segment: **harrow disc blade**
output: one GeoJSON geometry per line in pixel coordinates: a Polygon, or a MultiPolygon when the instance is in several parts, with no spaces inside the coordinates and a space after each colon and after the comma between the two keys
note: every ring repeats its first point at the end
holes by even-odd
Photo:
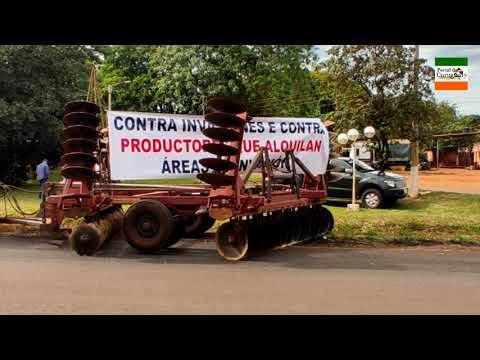
{"type": "Polygon", "coordinates": [[[272,246],[270,244],[269,233],[270,233],[269,228],[269,221],[270,217],[267,213],[265,217],[264,214],[260,214],[256,219],[257,229],[257,233],[255,237],[257,241],[257,242],[256,246],[259,250],[264,251],[272,246]]]}
{"type": "Polygon", "coordinates": [[[320,220],[316,218],[314,210],[315,209],[311,206],[307,208],[308,231],[307,236],[308,237],[310,241],[314,241],[317,235],[317,225],[316,225],[320,220]]]}
{"type": "Polygon", "coordinates": [[[210,99],[207,103],[207,107],[215,110],[216,111],[229,113],[233,113],[237,114],[246,112],[246,106],[240,102],[235,100],[230,99],[223,97],[215,97],[217,98],[210,99]]]}
{"type": "Polygon", "coordinates": [[[97,147],[97,145],[95,141],[89,139],[75,138],[74,138],[66,140],[63,144],[63,147],[64,153],[80,152],[85,153],[90,153],[94,151],[97,147]]]}
{"type": "Polygon", "coordinates": [[[260,249],[260,228],[258,219],[255,215],[252,219],[248,220],[246,223],[246,228],[247,234],[249,241],[248,247],[249,247],[248,251],[251,255],[252,252],[257,252],[262,249],[260,249]]]}
{"type": "Polygon", "coordinates": [[[83,125],[93,127],[97,127],[99,123],[99,118],[93,114],[92,113],[84,112],[71,112],[67,114],[64,117],[63,121],[65,126],[79,125],[83,125]]]}
{"type": "Polygon", "coordinates": [[[63,131],[64,138],[65,140],[73,138],[79,138],[88,139],[96,141],[97,139],[97,133],[96,128],[83,125],[75,125],[65,128],[63,131]]]}
{"type": "Polygon", "coordinates": [[[321,225],[319,229],[319,235],[325,235],[330,232],[333,228],[334,224],[334,220],[333,216],[329,210],[323,207],[321,207],[319,211],[322,224],[321,225]]]}
{"type": "Polygon", "coordinates": [[[73,112],[86,112],[92,114],[96,114],[100,112],[100,110],[99,106],[94,103],[85,101],[74,101],[66,104],[64,108],[64,114],[67,114],[73,112]]]}
{"type": "Polygon", "coordinates": [[[216,244],[218,253],[227,260],[238,261],[246,256],[248,248],[248,236],[245,227],[239,222],[229,222],[221,225],[218,229],[216,235],[216,244]]]}
{"type": "Polygon", "coordinates": [[[234,176],[227,175],[223,174],[207,173],[202,173],[197,175],[198,179],[211,185],[216,187],[223,186],[230,186],[234,184],[235,178],[234,176]]]}
{"type": "Polygon", "coordinates": [[[92,154],[81,152],[72,152],[74,153],[70,153],[64,154],[61,158],[61,160],[66,164],[70,166],[75,166],[86,167],[91,169],[96,162],[96,158],[92,154]]]}
{"type": "Polygon", "coordinates": [[[93,255],[100,241],[101,236],[98,230],[88,224],[81,224],[76,227],[72,232],[70,237],[70,241],[75,251],[81,256],[86,255],[90,256],[93,255]]]}
{"type": "Polygon", "coordinates": [[[203,134],[207,137],[215,140],[222,141],[240,141],[241,139],[241,135],[237,132],[234,130],[226,128],[219,127],[216,127],[212,128],[207,128],[203,130],[203,134]]]}
{"type": "Polygon", "coordinates": [[[298,213],[298,211],[295,211],[293,215],[293,222],[292,237],[292,241],[296,242],[304,240],[302,238],[302,228],[301,230],[302,225],[300,217],[298,213]]]}
{"type": "MultiPolygon", "coordinates": [[[[323,212],[322,211],[322,207],[320,206],[314,206],[314,217],[317,221],[315,223],[316,226],[315,227],[316,234],[317,236],[321,234],[322,233],[321,229],[324,222],[323,212]]],[[[327,227],[328,229],[328,225],[327,223],[327,227]]]]}
{"type": "Polygon", "coordinates": [[[204,166],[210,169],[212,169],[216,171],[225,171],[232,170],[237,168],[237,164],[233,162],[226,160],[215,158],[204,158],[199,160],[199,163],[204,166]]]}
{"type": "Polygon", "coordinates": [[[94,176],[94,172],[92,168],[79,166],[71,166],[67,165],[62,168],[60,174],[66,178],[72,179],[76,181],[91,181],[94,176]]]}
{"type": "Polygon", "coordinates": [[[285,234],[284,230],[285,224],[285,219],[282,214],[282,210],[278,210],[273,212],[272,217],[272,222],[269,223],[270,229],[270,247],[275,248],[285,244],[285,234]]]}
{"type": "Polygon", "coordinates": [[[240,150],[231,146],[219,143],[210,143],[202,145],[202,149],[205,151],[219,156],[232,156],[240,154],[240,150]]]}
{"type": "Polygon", "coordinates": [[[283,239],[282,239],[284,244],[288,244],[292,243],[296,241],[295,226],[296,222],[295,222],[293,213],[291,209],[287,209],[283,211],[284,222],[283,225],[283,239]]]}
{"type": "Polygon", "coordinates": [[[238,128],[243,126],[245,122],[244,120],[234,114],[231,114],[223,112],[213,112],[205,115],[205,120],[215,125],[222,127],[238,128]]]}

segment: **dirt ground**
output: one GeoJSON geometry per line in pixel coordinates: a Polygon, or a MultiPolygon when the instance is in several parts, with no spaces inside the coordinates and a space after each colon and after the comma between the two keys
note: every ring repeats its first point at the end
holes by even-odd
{"type": "MultiPolygon", "coordinates": [[[[480,170],[452,169],[444,168],[440,168],[440,170],[420,171],[420,178],[419,189],[424,190],[452,192],[475,194],[480,194],[480,170]]],[[[406,177],[410,188],[410,173],[403,171],[394,171],[406,177]]]]}

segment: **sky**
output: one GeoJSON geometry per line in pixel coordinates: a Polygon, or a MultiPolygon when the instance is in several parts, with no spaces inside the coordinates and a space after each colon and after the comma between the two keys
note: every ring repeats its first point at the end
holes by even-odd
{"type": "MultiPolygon", "coordinates": [[[[469,90],[465,92],[463,91],[444,91],[434,92],[435,98],[439,101],[447,101],[451,104],[455,104],[459,115],[480,114],[480,103],[479,99],[480,93],[480,45],[420,45],[419,48],[420,49],[419,56],[427,60],[427,64],[434,67],[435,57],[468,57],[469,90]]],[[[317,50],[321,60],[328,58],[327,50],[333,45],[317,45],[317,50]]]]}

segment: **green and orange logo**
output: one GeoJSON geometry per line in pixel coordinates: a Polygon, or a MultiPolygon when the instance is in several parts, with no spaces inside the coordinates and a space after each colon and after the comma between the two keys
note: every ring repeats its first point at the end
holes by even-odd
{"type": "Polygon", "coordinates": [[[447,58],[435,58],[435,91],[454,90],[467,91],[469,86],[468,83],[468,58],[452,57],[447,58]]]}

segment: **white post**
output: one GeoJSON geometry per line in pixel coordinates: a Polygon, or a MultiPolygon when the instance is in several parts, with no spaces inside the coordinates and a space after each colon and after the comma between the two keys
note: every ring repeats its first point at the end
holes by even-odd
{"type": "Polygon", "coordinates": [[[351,211],[355,211],[359,210],[359,206],[356,202],[356,141],[352,141],[352,158],[353,162],[352,177],[352,203],[347,205],[347,210],[351,211]]]}
{"type": "Polygon", "coordinates": [[[112,87],[113,89],[112,85],[108,85],[108,110],[111,111],[112,95],[112,87]]]}
{"type": "Polygon", "coordinates": [[[356,158],[356,145],[355,147],[356,142],[354,141],[352,144],[353,162],[353,168],[352,175],[353,173],[352,179],[353,177],[352,190],[352,204],[355,204],[356,202],[356,168],[355,164],[356,158]]]}
{"type": "MultiPolygon", "coordinates": [[[[414,133],[415,141],[411,145],[411,183],[410,196],[413,198],[417,198],[419,194],[419,188],[418,184],[419,180],[419,156],[418,123],[418,111],[416,111],[414,117],[412,121],[412,129],[414,133]]],[[[419,45],[415,45],[414,70],[414,88],[416,93],[418,94],[418,67],[416,63],[419,58],[419,45]]]]}

